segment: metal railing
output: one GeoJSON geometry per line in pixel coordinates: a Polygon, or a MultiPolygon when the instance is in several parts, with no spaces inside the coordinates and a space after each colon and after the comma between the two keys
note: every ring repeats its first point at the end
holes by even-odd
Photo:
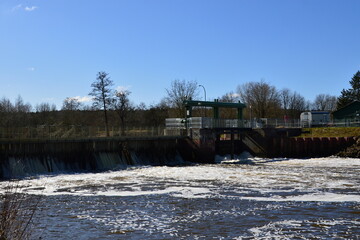
{"type": "MultiPolygon", "coordinates": [[[[120,137],[124,136],[131,137],[145,137],[168,136],[184,136],[188,134],[187,129],[216,128],[295,128],[310,127],[308,126],[303,126],[299,120],[294,120],[264,119],[242,120],[232,119],[213,119],[209,118],[203,119],[198,119],[194,118],[185,123],[182,118],[175,121],[167,121],[167,126],[141,127],[125,127],[124,134],[120,127],[113,126],[109,127],[109,137],[120,137]]],[[[82,126],[70,125],[72,126],[54,125],[41,125],[34,127],[0,127],[0,139],[55,139],[78,138],[89,138],[106,137],[106,131],[105,127],[82,126]]],[[[332,122],[322,125],[324,127],[360,127],[360,121],[346,121],[344,122],[332,122]]],[[[320,126],[311,126],[315,128],[320,126]]]]}
{"type": "MultiPolygon", "coordinates": [[[[79,126],[66,126],[44,125],[34,127],[0,127],[0,139],[55,139],[78,138],[89,138],[106,137],[106,131],[105,127],[79,126]]],[[[145,137],[168,136],[179,136],[185,133],[180,129],[167,129],[163,126],[159,126],[157,127],[128,127],[124,129],[124,134],[122,134],[122,129],[119,127],[109,127],[109,137],[120,137],[124,136],[129,137],[145,137]]]]}
{"type": "Polygon", "coordinates": [[[337,121],[328,122],[321,124],[313,125],[315,124],[309,124],[308,122],[300,121],[300,119],[286,119],[255,118],[251,120],[227,119],[218,119],[199,117],[187,118],[189,119],[181,118],[172,118],[166,119],[166,129],[184,129],[217,128],[298,128],[321,127],[360,127],[360,121],[350,121],[350,120],[341,122],[337,121]]]}
{"type": "Polygon", "coordinates": [[[265,118],[248,120],[230,119],[219,119],[200,117],[187,118],[189,119],[181,118],[172,118],[166,119],[166,128],[171,129],[178,129],[176,128],[184,129],[189,128],[187,129],[210,128],[253,128],[274,127],[300,127],[300,119],[294,120],[289,120],[269,119],[265,118]]]}

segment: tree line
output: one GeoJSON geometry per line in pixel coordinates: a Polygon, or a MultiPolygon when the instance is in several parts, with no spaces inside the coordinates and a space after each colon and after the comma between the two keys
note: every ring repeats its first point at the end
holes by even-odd
{"type": "MultiPolygon", "coordinates": [[[[32,107],[29,103],[25,103],[20,95],[14,102],[4,97],[0,100],[0,127],[16,127],[49,125],[105,126],[108,135],[109,126],[120,126],[124,135],[125,126],[164,126],[166,118],[184,118],[183,100],[190,98],[195,100],[200,98],[198,82],[178,79],[172,81],[169,87],[165,89],[165,95],[159,103],[147,106],[143,103],[136,105],[131,102],[131,91],[125,90],[113,89],[114,83],[107,72],[98,72],[95,81],[91,83],[91,91],[88,95],[92,97],[92,105],[85,105],[77,98],[69,97],[64,99],[61,109],[57,110],[55,105],[47,103],[41,103],[32,107]]],[[[257,118],[298,119],[301,112],[310,110],[333,111],[345,106],[353,101],[360,100],[360,71],[358,71],[350,81],[351,88],[343,89],[339,97],[323,94],[318,94],[313,102],[305,99],[300,93],[287,89],[278,89],[274,86],[262,80],[258,82],[248,82],[237,86],[236,90],[218,97],[219,101],[228,102],[241,102],[247,105],[244,114],[244,119],[257,118]]],[[[236,109],[221,109],[221,118],[236,118],[236,109]]],[[[212,116],[211,109],[205,109],[198,108],[193,111],[193,116],[204,116],[204,110],[207,116],[212,116]]]]}

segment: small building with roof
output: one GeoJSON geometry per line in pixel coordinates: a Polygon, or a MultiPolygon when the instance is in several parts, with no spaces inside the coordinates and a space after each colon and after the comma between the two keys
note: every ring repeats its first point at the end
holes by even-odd
{"type": "Polygon", "coordinates": [[[310,127],[323,126],[327,126],[330,122],[330,112],[326,111],[311,111],[309,112],[304,112],[300,114],[300,119],[301,127],[310,127]]]}

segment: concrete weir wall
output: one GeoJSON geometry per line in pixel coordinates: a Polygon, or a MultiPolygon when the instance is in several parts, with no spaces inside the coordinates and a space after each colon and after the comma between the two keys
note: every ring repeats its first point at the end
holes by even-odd
{"type": "Polygon", "coordinates": [[[214,163],[216,154],[222,155],[231,154],[239,154],[246,150],[255,156],[269,158],[280,157],[295,158],[323,157],[333,155],[355,143],[355,138],[293,138],[300,131],[292,129],[286,130],[268,129],[246,130],[240,131],[229,140],[220,140],[218,132],[210,130],[204,131],[200,139],[191,139],[187,137],[170,137],[128,138],[124,137],[112,138],[41,140],[0,140],[0,179],[52,173],[113,170],[126,168],[130,165],[176,165],[185,161],[205,163],[214,163]]]}
{"type": "Polygon", "coordinates": [[[338,153],[356,142],[356,137],[335,137],[327,138],[329,137],[315,138],[300,138],[296,137],[301,133],[301,129],[250,129],[242,132],[237,139],[232,140],[216,140],[216,153],[221,155],[233,153],[238,154],[244,151],[248,151],[254,156],[270,158],[278,157],[295,158],[324,157],[330,156],[338,153]]]}
{"type": "Polygon", "coordinates": [[[348,147],[352,145],[356,142],[356,138],[352,137],[323,137],[321,138],[274,138],[269,140],[267,148],[269,156],[276,157],[297,157],[301,158],[316,157],[324,157],[333,155],[338,153],[348,147]]]}
{"type": "Polygon", "coordinates": [[[99,171],[122,169],[130,165],[173,165],[180,161],[183,161],[182,153],[186,150],[185,142],[183,137],[158,137],[154,138],[107,138],[85,139],[49,140],[0,140],[0,179],[25,176],[37,174],[57,173],[64,172],[99,171]]]}
{"type": "Polygon", "coordinates": [[[356,141],[354,137],[337,137],[305,138],[296,137],[301,133],[301,129],[262,129],[257,131],[257,133],[252,135],[262,147],[263,153],[267,157],[276,157],[299,158],[322,157],[330,156],[335,154],[354,144],[356,141]]]}

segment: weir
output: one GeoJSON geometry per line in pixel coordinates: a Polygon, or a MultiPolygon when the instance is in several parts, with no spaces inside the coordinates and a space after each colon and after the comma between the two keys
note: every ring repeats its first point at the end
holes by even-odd
{"type": "Polygon", "coordinates": [[[356,138],[352,137],[324,138],[294,138],[300,133],[302,129],[265,129],[229,128],[215,128],[213,129],[190,129],[192,138],[185,136],[140,137],[119,137],[105,138],[42,140],[0,140],[0,179],[4,179],[41,174],[73,172],[92,172],[125,169],[129,166],[140,165],[172,165],[184,164],[185,162],[214,163],[216,155],[229,155],[233,158],[245,151],[249,152],[254,156],[269,158],[279,157],[294,158],[325,157],[335,154],[356,142],[356,138]]]}
{"type": "Polygon", "coordinates": [[[109,170],[124,169],[132,165],[176,165],[192,159],[187,157],[188,153],[192,156],[192,149],[188,146],[190,142],[186,137],[132,137],[80,139],[37,140],[0,140],[0,179],[7,178],[20,177],[37,174],[90,171],[104,171],[109,170]]]}
{"type": "MultiPolygon", "coordinates": [[[[216,99],[214,102],[204,101],[193,101],[192,99],[183,101],[186,113],[186,118],[181,121],[185,123],[186,133],[191,139],[194,156],[192,156],[194,161],[205,162],[213,162],[209,159],[214,159],[216,155],[230,155],[233,160],[236,154],[238,155],[245,151],[249,152],[254,156],[268,158],[280,157],[293,158],[327,157],[335,154],[354,144],[356,141],[355,137],[319,138],[299,138],[302,132],[302,128],[253,128],[252,120],[248,121],[244,120],[242,112],[246,105],[239,102],[235,103],[220,102],[216,99]],[[213,118],[196,117],[192,117],[192,107],[212,107],[214,115],[213,118]],[[219,108],[232,108],[237,110],[237,119],[220,119],[219,108]]],[[[170,127],[184,127],[181,125],[171,124],[170,127]]],[[[174,118],[171,123],[177,122],[174,118]]]]}
{"type": "Polygon", "coordinates": [[[284,157],[287,158],[300,158],[323,157],[327,157],[338,153],[356,142],[356,137],[332,137],[310,138],[302,138],[298,137],[301,133],[302,129],[298,128],[263,128],[261,129],[246,129],[224,130],[214,129],[213,132],[223,133],[220,137],[216,137],[215,142],[215,152],[220,155],[231,154],[229,155],[239,154],[245,151],[249,152],[254,156],[268,158],[284,157]]]}
{"type": "Polygon", "coordinates": [[[30,139],[26,140],[6,139],[0,140],[0,179],[26,176],[37,174],[90,171],[101,171],[123,169],[133,165],[174,165],[186,162],[211,163],[215,162],[216,155],[231,155],[231,159],[245,151],[249,152],[254,156],[268,158],[280,157],[293,158],[326,157],[337,153],[343,149],[355,143],[355,138],[295,138],[301,134],[302,128],[267,128],[253,129],[251,122],[244,120],[242,112],[246,106],[240,102],[236,103],[212,102],[185,100],[184,104],[186,112],[186,119],[167,119],[165,135],[177,130],[185,136],[130,137],[121,137],[70,139],[30,139]],[[192,117],[192,107],[213,107],[214,118],[192,117]],[[235,108],[237,112],[237,119],[220,119],[219,108],[235,108]]]}

